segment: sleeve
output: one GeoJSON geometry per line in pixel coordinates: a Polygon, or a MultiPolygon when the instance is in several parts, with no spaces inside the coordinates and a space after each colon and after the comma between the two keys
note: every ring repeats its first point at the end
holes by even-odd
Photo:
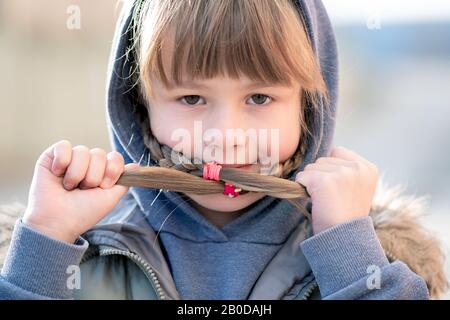
{"type": "Polygon", "coordinates": [[[87,241],[79,237],[73,245],[46,236],[27,226],[19,219],[16,223],[12,236],[10,246],[2,269],[0,275],[0,299],[72,299],[72,289],[69,283],[70,277],[73,273],[69,267],[75,266],[79,266],[81,260],[89,245],[87,241]]]}
{"type": "Polygon", "coordinates": [[[429,299],[429,293],[425,281],[411,270],[403,262],[397,261],[389,263],[375,231],[371,217],[358,218],[335,226],[319,233],[303,241],[300,245],[301,249],[309,263],[317,281],[323,299],[429,299]]]}

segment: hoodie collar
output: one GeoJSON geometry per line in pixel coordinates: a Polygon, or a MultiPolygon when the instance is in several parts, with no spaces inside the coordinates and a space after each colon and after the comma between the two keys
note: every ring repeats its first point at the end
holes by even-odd
{"type": "MultiPolygon", "coordinates": [[[[134,253],[151,265],[168,299],[181,299],[171,274],[170,268],[165,258],[158,239],[158,235],[150,225],[145,223],[146,217],[131,194],[127,194],[121,200],[114,210],[97,225],[82,236],[90,243],[91,248],[100,247],[109,247],[134,253]]],[[[312,273],[311,269],[305,257],[300,249],[300,243],[312,234],[311,225],[304,219],[293,230],[280,249],[270,261],[255,283],[248,297],[249,300],[274,299],[281,299],[297,283],[312,273]]]]}

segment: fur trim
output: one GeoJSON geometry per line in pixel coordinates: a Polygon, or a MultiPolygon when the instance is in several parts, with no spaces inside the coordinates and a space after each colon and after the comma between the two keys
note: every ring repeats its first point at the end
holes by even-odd
{"type": "Polygon", "coordinates": [[[413,271],[420,276],[426,281],[431,299],[438,299],[449,289],[448,276],[445,271],[446,259],[446,255],[443,246],[439,241],[424,224],[421,220],[428,215],[428,197],[424,196],[420,197],[404,195],[405,186],[399,185],[392,187],[387,187],[380,178],[374,198],[370,215],[373,220],[375,229],[387,256],[390,261],[397,260],[403,261],[413,271]]]}
{"type": "MultiPolygon", "coordinates": [[[[394,187],[387,187],[380,178],[373,201],[370,216],[372,217],[377,234],[388,258],[391,261],[400,260],[407,264],[412,270],[423,278],[426,282],[432,299],[438,299],[448,290],[449,284],[445,269],[446,256],[440,242],[436,239],[420,220],[427,214],[427,201],[426,197],[407,196],[403,194],[405,188],[399,185],[394,187]]],[[[25,212],[25,206],[17,202],[0,207],[0,266],[2,265],[8,248],[14,223],[25,212]]]]}
{"type": "Polygon", "coordinates": [[[2,205],[0,208],[0,267],[2,267],[9,245],[11,239],[11,235],[14,227],[14,225],[17,219],[22,216],[25,211],[25,206],[19,202],[15,202],[7,205],[2,205]]]}

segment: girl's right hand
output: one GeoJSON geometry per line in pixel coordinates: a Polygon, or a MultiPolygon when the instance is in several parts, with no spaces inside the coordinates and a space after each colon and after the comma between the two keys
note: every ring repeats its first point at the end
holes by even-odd
{"type": "Polygon", "coordinates": [[[104,150],[98,148],[90,149],[84,146],[77,146],[73,147],[69,141],[63,140],[54,144],[42,153],[36,163],[32,182],[29,193],[27,209],[22,219],[23,223],[44,234],[55,239],[70,243],[74,243],[77,238],[96,224],[114,208],[124,194],[128,191],[128,187],[115,184],[125,169],[138,167],[136,163],[124,165],[124,160],[121,154],[117,152],[111,152],[107,154],[104,150]]]}

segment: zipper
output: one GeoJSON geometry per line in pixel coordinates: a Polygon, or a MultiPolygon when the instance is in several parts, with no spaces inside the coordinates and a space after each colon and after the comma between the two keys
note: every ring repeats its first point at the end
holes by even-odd
{"type": "Polygon", "coordinates": [[[96,256],[100,255],[99,254],[98,250],[92,250],[90,247],[85,254],[83,256],[80,262],[80,265],[90,260],[96,256]]]}
{"type": "Polygon", "coordinates": [[[166,300],[167,296],[163,289],[159,280],[153,268],[146,261],[136,254],[131,252],[117,249],[113,249],[107,248],[109,249],[100,249],[98,253],[102,256],[117,255],[121,255],[126,257],[130,259],[139,266],[149,280],[153,288],[156,292],[159,300],[166,300]]]}
{"type": "Polygon", "coordinates": [[[391,263],[399,259],[393,254],[393,253],[388,250],[384,250],[386,256],[389,262],[391,263]]]}
{"type": "MultiPolygon", "coordinates": [[[[166,300],[167,296],[163,289],[159,280],[153,268],[142,258],[136,254],[123,250],[108,248],[92,252],[87,256],[83,257],[81,264],[99,254],[100,256],[121,255],[126,257],[130,259],[139,266],[149,280],[153,288],[156,292],[159,300],[166,300]]],[[[312,294],[318,287],[316,280],[312,280],[308,285],[301,298],[301,300],[309,300],[312,294]]]]}
{"type": "Polygon", "coordinates": [[[317,284],[316,280],[312,280],[307,286],[308,286],[306,290],[304,292],[301,298],[301,300],[306,300],[310,299],[311,296],[315,289],[316,290],[318,288],[318,284],[317,284]]]}

